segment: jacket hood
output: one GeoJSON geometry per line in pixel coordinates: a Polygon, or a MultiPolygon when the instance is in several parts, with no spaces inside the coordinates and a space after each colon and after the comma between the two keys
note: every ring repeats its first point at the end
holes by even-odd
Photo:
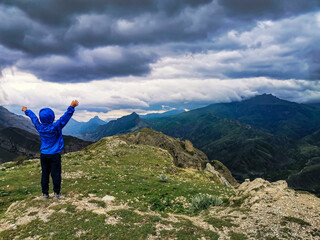
{"type": "Polygon", "coordinates": [[[39,115],[40,119],[42,123],[46,123],[48,124],[53,123],[54,119],[55,119],[55,115],[53,111],[49,108],[44,108],[40,110],[39,115]]]}

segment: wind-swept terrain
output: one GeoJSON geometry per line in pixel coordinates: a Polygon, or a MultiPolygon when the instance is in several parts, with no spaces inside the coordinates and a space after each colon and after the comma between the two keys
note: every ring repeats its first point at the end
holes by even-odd
{"type": "Polygon", "coordinates": [[[80,151],[63,155],[62,191],[64,198],[58,201],[51,199],[44,201],[39,197],[40,187],[39,181],[41,169],[38,159],[27,161],[20,165],[9,163],[1,165],[0,178],[0,192],[1,196],[0,213],[0,239],[168,239],[320,239],[319,225],[320,199],[311,194],[297,192],[288,188],[284,181],[270,183],[261,179],[245,182],[238,187],[227,186],[221,180],[222,175],[207,164],[204,168],[197,169],[196,165],[182,168],[175,165],[174,156],[170,148],[179,149],[179,155],[192,161],[199,150],[193,149],[190,144],[147,130],[143,130],[134,134],[104,138],[80,151]],[[163,148],[136,142],[151,137],[157,142],[167,142],[163,148]]]}
{"type": "MultiPolygon", "coordinates": [[[[0,4],[0,240],[67,239],[153,240],[158,239],[237,240],[250,239],[273,240],[277,239],[320,240],[320,0],[77,0],[3,0],[0,4]],[[42,202],[41,186],[40,145],[44,154],[62,150],[62,198],[56,201],[52,197],[42,202]],[[68,122],[60,121],[64,143],[62,144],[60,128],[49,132],[46,125],[41,126],[41,139],[31,122],[23,113],[27,108],[38,114],[45,107],[54,111],[56,120],[65,113],[70,101],[72,106],[78,105],[75,111],[67,110],[67,115],[72,117],[68,122]],[[59,141],[55,142],[54,132],[59,133],[59,141]]],[[[58,171],[53,173],[55,179],[60,180],[58,171]]]]}

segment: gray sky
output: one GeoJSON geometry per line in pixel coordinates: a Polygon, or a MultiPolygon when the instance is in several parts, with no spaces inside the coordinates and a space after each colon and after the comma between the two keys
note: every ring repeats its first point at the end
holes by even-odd
{"type": "Polygon", "coordinates": [[[177,108],[188,109],[202,106],[210,103],[235,101],[266,92],[288,100],[300,102],[320,101],[320,9],[320,0],[304,0],[185,0],[137,0],[133,1],[117,0],[104,1],[100,0],[55,0],[39,1],[9,0],[0,2],[0,84],[0,104],[17,113],[22,104],[36,111],[43,107],[51,107],[59,114],[63,112],[73,98],[78,98],[81,104],[75,116],[79,120],[87,120],[96,115],[103,119],[118,117],[133,111],[141,114],[177,108]]]}

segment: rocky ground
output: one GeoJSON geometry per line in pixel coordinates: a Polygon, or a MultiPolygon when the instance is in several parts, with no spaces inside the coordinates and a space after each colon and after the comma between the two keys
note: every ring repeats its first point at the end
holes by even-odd
{"type": "MultiPolygon", "coordinates": [[[[5,217],[0,222],[0,232],[16,228],[30,223],[34,220],[39,219],[44,222],[48,222],[52,213],[66,213],[72,205],[75,211],[89,211],[95,214],[104,216],[106,226],[111,225],[123,224],[123,218],[119,215],[112,214],[116,211],[121,210],[130,210],[138,215],[145,216],[152,216],[162,219],[154,225],[155,229],[154,234],[147,235],[146,239],[164,239],[161,232],[174,230],[174,224],[184,221],[190,221],[193,225],[206,231],[211,231],[218,234],[218,239],[314,239],[320,239],[320,199],[311,194],[305,193],[301,193],[288,189],[285,181],[280,181],[273,183],[260,179],[255,179],[253,182],[247,181],[240,185],[236,191],[236,195],[231,199],[230,206],[220,206],[214,207],[202,212],[198,215],[187,215],[170,213],[163,217],[159,212],[149,211],[141,211],[131,208],[126,204],[115,204],[114,197],[108,195],[100,198],[93,194],[86,196],[71,193],[66,197],[58,201],[50,200],[44,204],[40,197],[32,199],[33,205],[25,201],[19,201],[12,204],[5,213],[5,217]]],[[[79,238],[89,231],[79,229],[74,235],[79,238]]],[[[24,239],[41,239],[40,235],[24,239]]],[[[202,237],[198,239],[210,239],[212,238],[202,237]]],[[[180,239],[168,237],[167,239],[180,239]]],[[[18,240],[21,237],[16,236],[18,240]]]]}
{"type": "Polygon", "coordinates": [[[113,137],[104,139],[80,152],[72,153],[63,156],[63,198],[57,201],[51,198],[44,202],[39,196],[39,185],[40,169],[39,160],[28,161],[21,165],[5,164],[0,167],[0,239],[149,239],[228,239],[232,240],[251,239],[320,239],[320,199],[310,193],[298,192],[288,188],[285,180],[272,183],[259,178],[252,181],[246,181],[234,188],[221,183],[213,166],[207,166],[206,170],[180,168],[174,165],[172,156],[165,150],[153,146],[133,145],[113,137]],[[224,201],[221,205],[208,207],[200,211],[190,212],[192,200],[198,193],[213,195],[224,201]],[[163,175],[168,178],[162,179],[158,177],[163,175]]]}
{"type": "MultiPolygon", "coordinates": [[[[244,233],[250,239],[256,239],[260,236],[263,239],[320,239],[320,199],[314,195],[304,192],[298,192],[288,188],[286,181],[279,181],[271,183],[258,177],[253,182],[246,181],[240,185],[236,192],[236,196],[231,199],[233,203],[232,206],[239,206],[239,208],[233,207],[228,207],[222,210],[218,208],[210,209],[210,214],[217,217],[224,218],[224,217],[232,219],[233,226],[227,229],[237,232],[244,233]]],[[[219,232],[221,238],[225,229],[219,232]]]]}

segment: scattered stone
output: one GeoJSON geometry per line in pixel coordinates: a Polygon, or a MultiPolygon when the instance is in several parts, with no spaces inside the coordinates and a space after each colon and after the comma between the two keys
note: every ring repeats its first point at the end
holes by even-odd
{"type": "Polygon", "coordinates": [[[107,195],[103,197],[102,200],[105,201],[114,201],[115,199],[115,197],[113,196],[107,195]]]}
{"type": "Polygon", "coordinates": [[[115,225],[119,223],[121,219],[121,217],[117,216],[107,216],[106,220],[105,221],[106,224],[109,225],[115,225]]]}
{"type": "Polygon", "coordinates": [[[94,209],[93,212],[100,215],[105,215],[106,214],[106,210],[102,208],[98,208],[100,209],[94,209]]]}
{"type": "Polygon", "coordinates": [[[81,238],[81,235],[85,234],[89,231],[87,230],[80,230],[76,232],[75,236],[79,238],[80,236],[81,238]]]}

